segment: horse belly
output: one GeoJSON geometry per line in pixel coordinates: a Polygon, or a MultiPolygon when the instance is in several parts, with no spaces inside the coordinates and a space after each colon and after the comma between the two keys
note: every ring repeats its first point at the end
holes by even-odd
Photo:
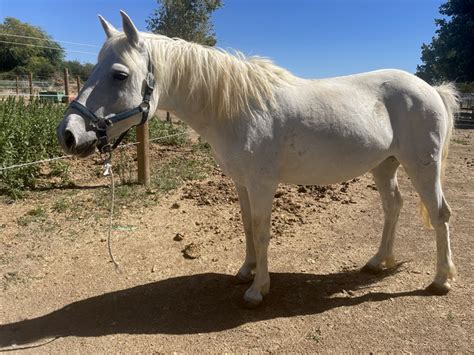
{"type": "Polygon", "coordinates": [[[341,182],[361,175],[374,168],[384,160],[391,155],[391,135],[380,131],[370,132],[366,131],[349,133],[343,130],[341,132],[315,132],[311,134],[307,131],[303,134],[298,134],[298,139],[291,139],[284,145],[286,149],[281,160],[280,178],[281,182],[307,185],[318,184],[322,185],[341,182]]]}

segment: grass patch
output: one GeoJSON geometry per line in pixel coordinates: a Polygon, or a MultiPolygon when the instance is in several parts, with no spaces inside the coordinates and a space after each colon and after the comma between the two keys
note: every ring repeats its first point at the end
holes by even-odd
{"type": "Polygon", "coordinates": [[[322,337],[321,331],[320,329],[316,329],[316,330],[310,333],[306,336],[306,339],[313,341],[317,343],[319,343],[321,341],[322,337]]]}
{"type": "Polygon", "coordinates": [[[452,141],[453,142],[457,144],[464,145],[468,145],[469,143],[470,142],[461,139],[455,138],[453,138],[452,141]]]}
{"type": "Polygon", "coordinates": [[[160,191],[165,192],[172,190],[182,185],[184,182],[194,180],[201,180],[207,177],[211,167],[207,163],[197,159],[182,157],[175,157],[167,163],[159,167],[157,171],[154,174],[152,180],[153,185],[160,191]]]}
{"type": "Polygon", "coordinates": [[[22,216],[17,219],[17,223],[21,226],[24,227],[28,225],[33,222],[42,222],[46,220],[47,215],[45,210],[41,207],[37,207],[29,211],[23,216],[22,216]]]}
{"type": "Polygon", "coordinates": [[[197,142],[193,147],[193,151],[196,152],[201,152],[209,156],[211,155],[211,148],[210,144],[205,141],[200,135],[197,142]]]}
{"type": "Polygon", "coordinates": [[[55,201],[52,207],[52,210],[59,213],[63,213],[67,211],[71,208],[71,203],[65,198],[58,199],[60,200],[55,201]]]}
{"type": "Polygon", "coordinates": [[[156,142],[161,145],[176,146],[181,146],[185,145],[189,142],[188,138],[186,134],[186,124],[183,122],[173,123],[169,123],[165,121],[161,121],[158,117],[154,117],[149,123],[150,127],[150,140],[157,139],[156,142]]]}

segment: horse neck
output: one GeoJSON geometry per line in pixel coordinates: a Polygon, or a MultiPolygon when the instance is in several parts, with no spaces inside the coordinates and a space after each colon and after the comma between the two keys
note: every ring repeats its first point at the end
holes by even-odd
{"type": "MultiPolygon", "coordinates": [[[[202,104],[198,98],[189,97],[188,87],[188,83],[184,81],[180,82],[174,82],[166,80],[168,87],[159,87],[158,93],[159,97],[157,108],[159,110],[167,111],[171,113],[188,124],[204,138],[216,119],[202,109],[202,104]]],[[[176,73],[173,73],[170,68],[177,68],[167,64],[174,59],[172,57],[168,58],[165,56],[157,56],[165,59],[163,63],[156,63],[157,71],[166,72],[169,77],[173,78],[177,77],[176,73]]],[[[181,68],[185,73],[189,70],[193,70],[193,68],[181,68]]],[[[158,74],[158,85],[160,85],[160,77],[158,74]]],[[[156,50],[160,50],[158,47],[156,50]]]]}
{"type": "Polygon", "coordinates": [[[185,122],[200,134],[211,124],[211,119],[198,110],[197,105],[193,100],[185,99],[184,96],[178,93],[172,94],[161,94],[159,99],[158,110],[166,111],[177,117],[185,122]]]}

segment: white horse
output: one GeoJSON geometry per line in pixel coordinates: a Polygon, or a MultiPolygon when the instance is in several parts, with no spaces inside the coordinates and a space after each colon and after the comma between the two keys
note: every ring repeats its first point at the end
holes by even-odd
{"type": "Polygon", "coordinates": [[[435,293],[448,293],[455,269],[451,256],[449,230],[450,209],[443,195],[441,177],[453,124],[453,113],[457,106],[457,93],[451,84],[434,87],[408,73],[397,70],[384,70],[323,80],[307,80],[296,77],[262,58],[248,58],[177,39],[139,32],[126,14],[122,12],[123,32],[118,31],[100,16],[107,39],[99,55],[98,62],[77,98],[79,105],[71,107],[58,127],[59,141],[67,153],[86,156],[94,151],[98,143],[97,125],[93,121],[98,117],[114,117],[114,113],[126,111],[128,117],[106,126],[106,140],[113,139],[142,120],[142,114],[134,109],[143,104],[149,82],[147,76],[151,70],[157,82],[149,102],[150,114],[158,108],[172,112],[186,122],[211,144],[215,158],[224,172],[233,179],[238,193],[246,239],[246,257],[236,277],[243,282],[252,282],[243,299],[256,306],[269,291],[270,283],[267,260],[273,197],[279,182],[298,184],[334,184],[371,171],[382,200],[385,220],[380,248],[364,267],[373,270],[394,266],[393,246],[396,226],[402,201],[397,182],[397,168],[403,165],[424,205],[427,218],[435,229],[437,246],[437,265],[435,278],[429,289],[435,293]]]}

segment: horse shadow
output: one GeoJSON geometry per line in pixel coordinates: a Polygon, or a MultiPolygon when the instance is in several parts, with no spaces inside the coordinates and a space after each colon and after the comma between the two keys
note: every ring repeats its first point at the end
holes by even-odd
{"type": "Polygon", "coordinates": [[[352,306],[367,302],[378,302],[397,297],[429,295],[424,289],[397,293],[369,292],[356,297],[354,291],[365,289],[373,289],[373,284],[398,272],[399,266],[375,275],[362,273],[357,270],[321,275],[298,273],[271,273],[272,283],[271,292],[260,307],[250,310],[244,307],[242,299],[243,294],[248,285],[233,285],[234,277],[226,274],[208,273],[170,278],[81,300],[67,305],[62,308],[42,316],[13,323],[0,325],[0,347],[15,345],[28,344],[45,338],[75,336],[82,337],[94,337],[112,334],[189,334],[215,332],[230,329],[246,323],[281,317],[291,317],[299,315],[319,314],[335,308],[352,306]]]}

